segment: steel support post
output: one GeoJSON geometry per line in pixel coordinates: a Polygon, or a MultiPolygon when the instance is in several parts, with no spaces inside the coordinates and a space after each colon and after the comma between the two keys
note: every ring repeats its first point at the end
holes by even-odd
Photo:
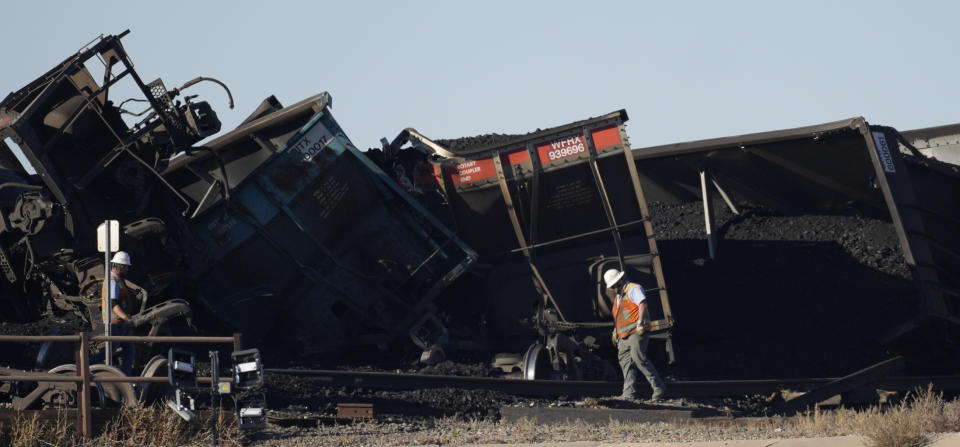
{"type": "Polygon", "coordinates": [[[80,396],[78,413],[80,420],[79,425],[82,437],[86,439],[92,439],[93,435],[91,413],[91,400],[89,360],[89,346],[90,332],[81,332],[77,355],[78,363],[77,371],[81,378],[79,394],[80,396]]]}
{"type": "MultiPolygon", "coordinates": [[[[104,335],[108,337],[112,335],[111,327],[112,315],[112,306],[110,294],[112,287],[110,287],[111,273],[110,263],[111,251],[111,242],[112,238],[110,221],[108,219],[104,224],[106,236],[106,240],[104,254],[104,277],[102,291],[102,315],[104,326],[104,335]]],[[[105,364],[112,367],[112,361],[113,355],[111,342],[107,341],[105,344],[105,364]]]]}
{"type": "Polygon", "coordinates": [[[505,171],[502,165],[501,154],[495,153],[493,157],[494,164],[498,178],[499,184],[506,208],[515,232],[516,237],[535,279],[540,285],[547,301],[553,304],[555,310],[562,321],[567,321],[563,313],[533,261],[533,257],[532,252],[528,245],[523,233],[520,223],[506,179],[505,171]]]}
{"type": "Polygon", "coordinates": [[[710,259],[714,259],[716,252],[716,246],[715,223],[713,206],[712,201],[712,191],[708,182],[709,173],[706,171],[700,171],[700,181],[705,223],[705,229],[710,259]]]}
{"type": "MultiPolygon", "coordinates": [[[[662,264],[651,218],[643,190],[641,186],[637,166],[622,126],[620,126],[621,139],[624,143],[623,151],[638,205],[644,220],[643,224],[648,240],[650,252],[653,257],[653,271],[657,281],[662,309],[666,319],[672,321],[673,317],[663,273],[662,264]]],[[[674,363],[676,358],[671,336],[668,331],[665,342],[665,349],[668,355],[669,363],[674,363]]]]}
{"type": "Polygon", "coordinates": [[[234,333],[233,336],[233,350],[235,351],[239,351],[243,349],[242,334],[240,333],[234,333]]]}
{"type": "Polygon", "coordinates": [[[611,234],[617,254],[620,269],[625,271],[625,266],[621,235],[612,208],[609,197],[599,170],[597,161],[598,157],[591,133],[585,128],[582,133],[589,155],[588,164],[596,186],[605,213],[609,224],[612,229],[611,234]]]}
{"type": "Polygon", "coordinates": [[[218,436],[217,425],[220,408],[219,387],[219,351],[209,351],[211,374],[211,413],[210,417],[211,445],[218,446],[218,436]],[[215,398],[217,402],[217,406],[213,406],[215,398]]]}
{"type": "Polygon", "coordinates": [[[726,204],[730,210],[734,215],[740,215],[740,213],[728,195],[725,190],[719,182],[714,176],[711,176],[711,181],[714,186],[719,193],[726,204]]]}

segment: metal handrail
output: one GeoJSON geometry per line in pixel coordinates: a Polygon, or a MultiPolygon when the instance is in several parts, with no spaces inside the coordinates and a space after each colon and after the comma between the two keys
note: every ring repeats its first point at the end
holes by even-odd
{"type": "MultiPolygon", "coordinates": [[[[29,381],[42,382],[73,382],[78,383],[82,381],[82,378],[78,376],[67,376],[55,374],[32,374],[30,375],[0,375],[0,382],[25,382],[29,381]]],[[[89,382],[110,383],[166,383],[169,379],[165,377],[142,377],[127,376],[123,377],[92,377],[89,382]]],[[[198,383],[210,384],[212,377],[197,377],[198,383]]],[[[220,378],[219,381],[229,382],[233,382],[233,378],[220,378]]]]}
{"type": "MultiPolygon", "coordinates": [[[[48,335],[36,336],[14,335],[0,335],[0,342],[72,342],[77,344],[76,354],[78,361],[76,377],[45,373],[36,373],[17,375],[0,375],[0,382],[71,382],[80,384],[80,394],[77,426],[81,427],[81,435],[88,440],[93,438],[90,391],[90,384],[111,382],[130,383],[166,383],[168,378],[158,377],[95,377],[90,373],[89,356],[90,342],[128,342],[151,343],[159,342],[176,343],[193,343],[232,344],[235,351],[242,350],[242,334],[234,333],[232,337],[211,337],[189,336],[185,337],[169,336],[112,336],[94,335],[90,331],[75,335],[48,335]]],[[[197,377],[199,383],[210,383],[213,378],[207,377],[197,377]]],[[[232,379],[225,378],[219,380],[232,381],[232,379]]]]}

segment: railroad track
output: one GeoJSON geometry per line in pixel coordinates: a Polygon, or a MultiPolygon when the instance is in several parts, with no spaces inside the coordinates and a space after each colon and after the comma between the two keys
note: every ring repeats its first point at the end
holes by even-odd
{"type": "MultiPolygon", "coordinates": [[[[444,388],[492,390],[519,396],[559,396],[594,397],[620,395],[622,384],[619,382],[588,381],[524,380],[484,377],[448,376],[379,372],[359,372],[327,370],[276,369],[264,369],[267,375],[287,375],[309,377],[332,386],[360,388],[404,390],[409,389],[444,388]]],[[[845,378],[809,378],[811,379],[765,380],[677,381],[668,383],[668,396],[674,398],[689,397],[723,397],[753,394],[768,394],[783,390],[806,392],[837,383],[845,378]]],[[[869,382],[878,389],[893,391],[908,391],[929,386],[935,391],[960,391],[960,375],[945,376],[927,376],[891,377],[869,382]]]]}
{"type": "MultiPolygon", "coordinates": [[[[266,376],[292,376],[307,377],[332,387],[360,388],[390,390],[406,390],[440,388],[496,391],[518,396],[535,397],[606,397],[619,395],[622,384],[618,382],[590,381],[527,380],[486,377],[428,375],[403,373],[292,369],[264,369],[266,376]]],[[[668,398],[736,397],[746,395],[766,395],[785,390],[814,395],[820,390],[828,390],[835,384],[844,382],[845,378],[779,379],[754,380],[678,381],[669,382],[668,398]]],[[[960,392],[960,375],[944,376],[917,376],[889,377],[868,382],[872,388],[889,391],[910,391],[930,386],[936,392],[960,392]]],[[[589,410],[598,413],[600,418],[621,417],[633,420],[637,418],[659,418],[697,417],[692,410],[685,408],[679,410],[668,406],[664,407],[614,409],[604,408],[589,410]]],[[[69,424],[76,419],[76,410],[41,410],[19,412],[9,408],[0,408],[0,422],[13,423],[20,417],[36,414],[40,419],[52,421],[65,416],[69,424]]],[[[344,421],[348,419],[312,414],[280,414],[271,416],[271,422],[282,425],[301,425],[314,426],[317,422],[344,421]]],[[[556,417],[548,411],[575,411],[579,414],[588,411],[581,408],[571,409],[520,408],[510,410],[525,417],[527,410],[537,412],[536,417],[556,417]]],[[[118,409],[94,409],[93,414],[96,426],[116,417],[118,409]]],[[[781,411],[782,415],[792,411],[781,411]]],[[[570,417],[565,413],[558,416],[570,417]]],[[[784,407],[791,410],[796,407],[784,407]]]]}

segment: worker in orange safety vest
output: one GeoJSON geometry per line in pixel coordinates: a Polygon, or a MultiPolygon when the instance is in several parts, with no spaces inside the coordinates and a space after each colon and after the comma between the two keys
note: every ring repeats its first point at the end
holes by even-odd
{"type": "MultiPolygon", "coordinates": [[[[124,278],[131,265],[130,255],[124,251],[118,251],[111,260],[111,269],[109,281],[103,281],[106,292],[101,296],[108,297],[112,305],[111,336],[122,336],[131,335],[131,329],[128,321],[136,311],[136,299],[127,287],[124,278]]],[[[121,369],[126,376],[131,375],[135,358],[135,350],[133,342],[122,342],[118,344],[122,350],[121,369]]],[[[101,363],[105,357],[105,352],[101,351],[91,358],[91,364],[101,363]]],[[[102,306],[108,304],[102,302],[102,306]]]]}
{"type": "Polygon", "coordinates": [[[651,361],[645,355],[650,336],[645,332],[649,328],[650,318],[643,289],[640,285],[626,280],[625,273],[616,269],[609,269],[602,275],[607,288],[617,290],[613,310],[615,324],[612,337],[618,348],[618,358],[624,377],[623,389],[620,399],[637,399],[636,384],[638,370],[643,373],[653,390],[651,400],[656,402],[662,400],[666,387],[651,361]]]}

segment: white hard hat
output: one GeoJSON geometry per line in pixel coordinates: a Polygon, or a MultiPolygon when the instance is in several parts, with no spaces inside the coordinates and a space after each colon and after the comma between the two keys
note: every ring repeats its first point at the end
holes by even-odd
{"type": "Polygon", "coordinates": [[[123,251],[116,252],[111,261],[111,263],[124,265],[131,266],[131,261],[130,257],[128,253],[123,251]]]}
{"type": "Polygon", "coordinates": [[[603,276],[604,281],[607,288],[613,288],[620,279],[622,279],[625,273],[616,269],[608,269],[603,276]]]}

